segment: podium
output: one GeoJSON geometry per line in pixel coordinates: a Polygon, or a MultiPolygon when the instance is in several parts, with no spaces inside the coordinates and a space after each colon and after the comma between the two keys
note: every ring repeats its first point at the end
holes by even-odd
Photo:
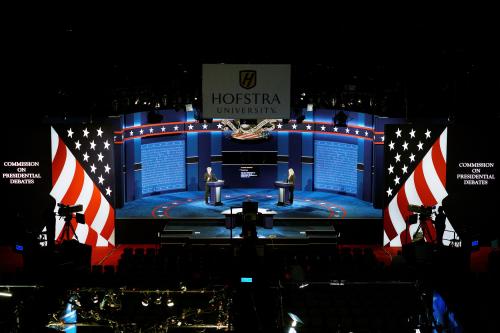
{"type": "Polygon", "coordinates": [[[210,197],[210,204],[215,205],[213,206],[218,206],[222,205],[221,198],[221,189],[224,184],[224,180],[216,180],[218,181],[211,182],[207,182],[208,187],[209,185],[210,197]]]}
{"type": "Polygon", "coordinates": [[[289,203],[289,190],[291,186],[294,186],[291,184],[286,182],[280,181],[275,181],[275,186],[278,187],[279,191],[279,197],[277,205],[279,206],[283,206],[289,203]]]}

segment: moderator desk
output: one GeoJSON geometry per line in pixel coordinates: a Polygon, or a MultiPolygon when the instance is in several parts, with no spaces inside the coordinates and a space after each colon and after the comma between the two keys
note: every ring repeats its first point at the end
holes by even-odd
{"type": "MultiPolygon", "coordinates": [[[[263,218],[263,227],[267,229],[272,229],[273,227],[273,216],[278,213],[275,211],[262,208],[258,208],[258,213],[262,214],[263,218]]],[[[231,211],[232,210],[228,209],[221,212],[221,214],[225,215],[225,223],[227,230],[235,226],[233,225],[232,224],[232,220],[231,211]]],[[[235,215],[239,213],[242,213],[242,208],[234,208],[232,211],[233,215],[235,215]]]]}

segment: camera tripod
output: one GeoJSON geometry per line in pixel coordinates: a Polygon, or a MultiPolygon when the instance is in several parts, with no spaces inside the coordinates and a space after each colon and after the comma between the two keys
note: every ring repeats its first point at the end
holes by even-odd
{"type": "Polygon", "coordinates": [[[69,216],[64,216],[64,219],[65,223],[63,227],[61,240],[61,244],[64,240],[68,240],[68,241],[72,239],[70,231],[72,233],[78,242],[79,241],[78,237],[74,228],[71,223],[71,221],[73,218],[73,216],[71,215],[69,216]]]}
{"type": "Polygon", "coordinates": [[[425,241],[426,234],[429,239],[430,244],[431,243],[434,243],[434,240],[427,224],[427,221],[431,220],[430,217],[429,218],[423,219],[419,219],[417,230],[416,229],[415,234],[419,232],[420,230],[423,234],[423,237],[425,241]]]}

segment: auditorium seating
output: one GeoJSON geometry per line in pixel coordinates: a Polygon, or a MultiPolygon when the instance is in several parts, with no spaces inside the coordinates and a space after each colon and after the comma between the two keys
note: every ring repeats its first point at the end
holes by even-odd
{"type": "MultiPolygon", "coordinates": [[[[388,278],[389,271],[376,258],[370,248],[348,247],[339,248],[330,244],[290,244],[268,245],[258,246],[254,250],[256,269],[260,279],[273,283],[279,280],[287,282],[322,281],[341,279],[364,281],[379,280],[388,278]]],[[[145,275],[149,283],[165,283],[181,280],[190,281],[197,285],[201,283],[223,283],[233,278],[237,278],[237,273],[246,267],[241,261],[240,245],[234,246],[223,244],[170,244],[157,250],[153,248],[124,249],[119,261],[117,272],[117,278],[129,283],[137,283],[144,280],[145,275]]]]}

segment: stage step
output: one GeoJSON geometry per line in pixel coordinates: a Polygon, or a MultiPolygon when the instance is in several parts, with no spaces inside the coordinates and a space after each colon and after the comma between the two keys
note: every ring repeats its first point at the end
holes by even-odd
{"type": "MultiPolygon", "coordinates": [[[[310,248],[320,248],[337,247],[339,243],[337,238],[330,237],[332,238],[304,238],[300,239],[284,238],[274,238],[276,239],[261,238],[256,241],[256,247],[263,246],[276,250],[296,249],[298,246],[302,246],[310,248]]],[[[243,241],[241,238],[235,238],[231,241],[227,239],[203,238],[199,238],[189,237],[189,234],[180,235],[174,236],[160,236],[159,245],[162,247],[174,247],[183,248],[187,246],[195,246],[206,245],[222,247],[240,246],[243,241]]]]}
{"type": "Polygon", "coordinates": [[[309,239],[316,238],[337,239],[338,237],[338,232],[334,230],[307,230],[309,231],[305,231],[306,235],[309,239]]]}

